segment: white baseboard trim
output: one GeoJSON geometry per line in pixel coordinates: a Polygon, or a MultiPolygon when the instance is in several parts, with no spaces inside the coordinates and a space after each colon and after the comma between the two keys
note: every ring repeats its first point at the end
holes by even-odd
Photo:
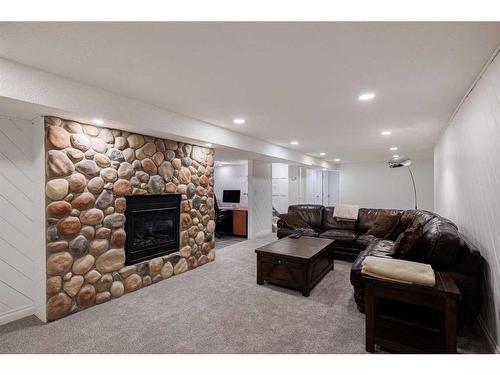
{"type": "Polygon", "coordinates": [[[34,305],[28,305],[26,306],[20,307],[1,314],[0,315],[0,325],[1,325],[20,319],[34,314],[34,305]]]}
{"type": "Polygon", "coordinates": [[[500,354],[500,348],[491,334],[487,328],[487,327],[484,321],[481,316],[477,315],[477,321],[487,340],[493,353],[498,354],[500,354]]]}

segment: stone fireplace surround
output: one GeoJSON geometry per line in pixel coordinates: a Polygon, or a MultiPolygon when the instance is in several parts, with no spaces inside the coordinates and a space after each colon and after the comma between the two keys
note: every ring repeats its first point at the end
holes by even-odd
{"type": "Polygon", "coordinates": [[[52,117],[45,117],[46,182],[47,262],[47,320],[52,321],[81,310],[110,300],[197,267],[215,259],[214,220],[215,212],[214,208],[213,149],[101,127],[97,127],[52,117]],[[125,253],[124,246],[126,242],[125,222],[126,196],[148,194],[180,194],[179,251],[174,253],[125,267],[125,253]]]}

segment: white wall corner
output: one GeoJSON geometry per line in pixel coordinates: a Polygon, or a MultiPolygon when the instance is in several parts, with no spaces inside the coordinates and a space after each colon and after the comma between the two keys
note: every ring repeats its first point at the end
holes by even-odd
{"type": "Polygon", "coordinates": [[[249,160],[248,163],[248,238],[253,239],[272,232],[272,164],[268,162],[249,160]]]}

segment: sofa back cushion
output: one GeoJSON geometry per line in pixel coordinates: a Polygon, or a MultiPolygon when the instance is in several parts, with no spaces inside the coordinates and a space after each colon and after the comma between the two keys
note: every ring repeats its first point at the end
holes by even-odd
{"type": "Polygon", "coordinates": [[[321,229],[323,217],[323,205],[292,205],[288,207],[288,212],[294,212],[298,213],[305,222],[312,228],[321,229]]]}
{"type": "Polygon", "coordinates": [[[360,234],[364,234],[373,227],[373,225],[379,213],[381,212],[387,215],[393,215],[400,214],[404,211],[395,209],[382,209],[364,208],[360,208],[358,215],[358,219],[355,225],[355,231],[360,234]]]}
{"type": "Polygon", "coordinates": [[[283,221],[287,226],[294,229],[303,228],[309,228],[309,224],[305,221],[304,221],[302,217],[298,212],[294,211],[286,213],[282,214],[279,214],[279,219],[283,221]]]}
{"type": "Polygon", "coordinates": [[[415,218],[415,214],[414,211],[409,210],[407,211],[403,211],[403,212],[400,216],[398,222],[391,232],[387,237],[389,239],[396,241],[398,237],[410,227],[412,223],[415,218]]]}
{"type": "Polygon", "coordinates": [[[467,245],[453,224],[446,220],[442,220],[440,216],[436,216],[424,225],[422,237],[419,243],[418,254],[418,261],[430,264],[435,270],[451,270],[457,267],[463,259],[470,251],[467,245]]]}
{"type": "Polygon", "coordinates": [[[388,238],[398,224],[400,220],[401,214],[399,213],[391,213],[383,211],[378,214],[376,218],[372,227],[367,231],[366,235],[372,235],[378,238],[388,238]]]}
{"type": "Polygon", "coordinates": [[[393,248],[393,252],[392,256],[397,259],[401,259],[405,260],[414,261],[418,260],[418,256],[419,244],[421,240],[423,232],[423,227],[421,223],[417,220],[413,220],[412,224],[401,234],[398,237],[395,243],[393,248]]]}
{"type": "Polygon", "coordinates": [[[324,231],[334,229],[350,230],[354,231],[355,226],[355,222],[343,221],[339,221],[333,216],[335,207],[332,206],[328,207],[324,207],[323,214],[323,227],[324,231]]]}

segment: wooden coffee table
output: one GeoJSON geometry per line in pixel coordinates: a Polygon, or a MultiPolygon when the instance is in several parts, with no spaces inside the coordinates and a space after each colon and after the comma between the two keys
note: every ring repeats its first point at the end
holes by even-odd
{"type": "Polygon", "coordinates": [[[333,253],[332,247],[334,240],[303,236],[297,239],[287,237],[264,246],[255,250],[257,257],[257,284],[262,285],[265,281],[282,286],[301,291],[303,296],[309,296],[311,290],[328,272],[334,268],[333,253]]]}

